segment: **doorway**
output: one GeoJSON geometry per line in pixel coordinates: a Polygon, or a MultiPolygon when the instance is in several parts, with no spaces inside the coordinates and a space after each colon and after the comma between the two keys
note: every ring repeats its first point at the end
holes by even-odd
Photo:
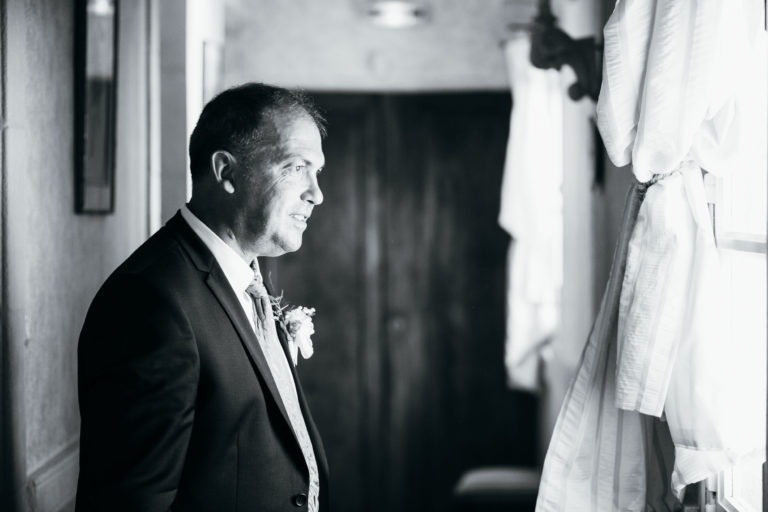
{"type": "Polygon", "coordinates": [[[498,92],[428,94],[313,94],[327,116],[329,134],[324,143],[327,166],[320,179],[326,202],[315,210],[301,251],[264,263],[276,293],[283,292],[287,303],[317,308],[314,358],[300,361],[298,370],[328,453],[334,509],[341,512],[442,511],[449,506],[452,488],[461,473],[470,467],[499,464],[536,465],[538,426],[536,397],[507,389],[503,363],[506,255],[509,238],[496,222],[511,107],[509,93],[498,92]]]}

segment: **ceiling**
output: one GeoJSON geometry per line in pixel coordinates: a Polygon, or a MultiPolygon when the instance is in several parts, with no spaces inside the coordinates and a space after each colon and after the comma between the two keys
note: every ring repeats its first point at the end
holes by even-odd
{"type": "Polygon", "coordinates": [[[496,90],[508,88],[507,72],[500,41],[509,36],[508,24],[528,22],[534,16],[536,0],[421,0],[429,8],[429,21],[424,25],[403,29],[387,29],[373,24],[365,15],[367,0],[226,0],[225,83],[229,85],[255,80],[286,86],[317,90],[354,91],[496,90]]]}

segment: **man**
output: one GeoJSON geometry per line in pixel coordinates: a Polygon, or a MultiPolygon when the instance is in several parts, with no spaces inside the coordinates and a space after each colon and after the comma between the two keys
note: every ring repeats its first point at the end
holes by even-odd
{"type": "Polygon", "coordinates": [[[316,178],[325,163],[320,140],[324,121],[307,99],[297,93],[261,84],[248,84],[223,92],[206,105],[189,142],[193,189],[192,200],[109,277],[92,303],[81,334],[79,348],[79,394],[82,422],[77,511],[234,511],[263,512],[294,510],[329,511],[327,461],[292,363],[285,350],[288,334],[277,325],[260,279],[257,257],[276,256],[299,249],[312,210],[324,200],[316,178]]]}

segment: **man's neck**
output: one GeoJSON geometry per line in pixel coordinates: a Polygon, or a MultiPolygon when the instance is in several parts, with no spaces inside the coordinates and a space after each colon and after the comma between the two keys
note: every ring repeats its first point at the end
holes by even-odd
{"type": "Polygon", "coordinates": [[[189,210],[227,245],[235,251],[245,262],[249,264],[256,259],[257,255],[248,253],[242,248],[238,242],[234,232],[226,221],[225,221],[211,211],[203,208],[191,201],[186,205],[189,210]]]}

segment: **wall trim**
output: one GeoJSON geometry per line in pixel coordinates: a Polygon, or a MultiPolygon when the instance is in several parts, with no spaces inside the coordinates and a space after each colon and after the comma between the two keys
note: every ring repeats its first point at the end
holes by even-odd
{"type": "Polygon", "coordinates": [[[6,29],[7,25],[6,9],[4,0],[0,0],[0,212],[2,212],[0,223],[0,502],[15,506],[13,498],[14,480],[12,439],[10,435],[11,428],[10,403],[8,395],[8,353],[7,318],[5,283],[4,275],[6,259],[4,253],[6,232],[5,227],[6,217],[4,209],[5,201],[5,144],[6,132],[5,86],[6,68],[5,57],[7,45],[6,29]]]}
{"type": "Polygon", "coordinates": [[[0,0],[0,118],[2,122],[0,130],[0,214],[0,503],[10,511],[20,511],[24,505],[21,491],[25,469],[25,462],[23,458],[25,443],[25,429],[22,420],[22,396],[19,377],[21,361],[19,348],[12,336],[10,306],[8,256],[8,216],[7,197],[9,132],[8,127],[8,77],[14,74],[13,66],[19,63],[9,57],[9,43],[14,44],[18,39],[18,34],[25,29],[25,23],[18,18],[19,3],[0,0]]]}
{"type": "Polygon", "coordinates": [[[28,477],[27,492],[31,510],[35,512],[59,512],[73,502],[75,498],[79,468],[79,437],[71,441],[45,462],[28,477]]]}

